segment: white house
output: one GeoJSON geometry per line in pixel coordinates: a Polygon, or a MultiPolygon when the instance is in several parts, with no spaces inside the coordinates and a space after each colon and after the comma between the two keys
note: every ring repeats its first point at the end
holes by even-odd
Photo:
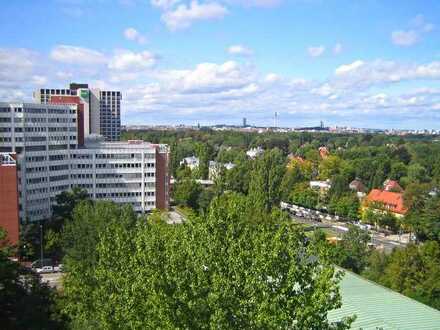
{"type": "Polygon", "coordinates": [[[260,147],[256,147],[258,148],[253,148],[249,150],[246,152],[247,156],[253,159],[262,154],[265,151],[260,147]]]}
{"type": "Polygon", "coordinates": [[[197,157],[193,156],[189,157],[187,157],[183,159],[180,163],[180,165],[184,165],[189,167],[192,171],[193,170],[199,167],[199,160],[197,157]]]}

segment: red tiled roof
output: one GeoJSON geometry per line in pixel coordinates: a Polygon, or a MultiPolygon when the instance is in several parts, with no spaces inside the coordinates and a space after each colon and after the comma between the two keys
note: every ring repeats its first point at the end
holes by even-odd
{"type": "Polygon", "coordinates": [[[378,203],[383,204],[386,209],[392,212],[402,214],[406,214],[407,210],[404,206],[403,194],[401,193],[387,191],[376,189],[371,190],[366,199],[366,203],[378,203]]]}

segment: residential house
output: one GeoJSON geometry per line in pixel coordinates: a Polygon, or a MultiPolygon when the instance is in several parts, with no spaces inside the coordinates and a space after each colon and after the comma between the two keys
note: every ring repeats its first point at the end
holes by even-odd
{"type": "Polygon", "coordinates": [[[192,170],[193,170],[199,167],[199,162],[200,164],[199,158],[198,158],[194,156],[190,156],[192,157],[187,157],[183,159],[180,163],[180,165],[183,165],[188,167],[192,170]]]}
{"type": "Polygon", "coordinates": [[[352,181],[349,185],[349,189],[355,192],[360,199],[366,196],[366,188],[360,179],[356,178],[356,179],[352,181]]]}
{"type": "Polygon", "coordinates": [[[249,157],[253,159],[257,157],[263,153],[265,151],[260,147],[256,147],[258,148],[253,148],[247,151],[246,154],[249,157]]]}
{"type": "Polygon", "coordinates": [[[372,189],[365,199],[363,208],[371,208],[383,212],[389,212],[398,218],[402,217],[406,214],[408,210],[404,205],[403,193],[389,191],[377,189],[372,189]]]}

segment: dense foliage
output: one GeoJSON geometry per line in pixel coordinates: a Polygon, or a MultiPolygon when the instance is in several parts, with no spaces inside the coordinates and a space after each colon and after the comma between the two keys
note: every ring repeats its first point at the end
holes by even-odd
{"type": "Polygon", "coordinates": [[[348,318],[332,324],[327,321],[327,311],[341,306],[337,283],[341,277],[330,264],[330,259],[316,256],[312,247],[306,244],[305,236],[277,211],[270,213],[255,212],[252,201],[244,196],[230,194],[213,200],[208,213],[202,216],[190,218],[185,224],[177,226],[165,224],[157,214],[138,221],[133,213],[107,203],[81,204],[75,211],[74,219],[66,230],[66,264],[68,271],[65,281],[65,314],[71,318],[72,328],[127,329],[226,329],[247,328],[270,329],[276,328],[307,329],[347,329],[352,320],[348,318]]]}
{"type": "Polygon", "coordinates": [[[13,261],[8,258],[11,253],[11,247],[3,244],[6,234],[4,230],[0,227],[0,328],[5,329],[27,329],[31,330],[48,329],[58,329],[63,328],[64,324],[62,319],[59,316],[55,302],[56,293],[45,284],[41,284],[39,276],[28,269],[13,261]]]}

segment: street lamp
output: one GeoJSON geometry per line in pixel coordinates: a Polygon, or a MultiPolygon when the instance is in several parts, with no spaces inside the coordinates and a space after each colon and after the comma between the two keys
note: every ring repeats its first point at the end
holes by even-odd
{"type": "Polygon", "coordinates": [[[40,259],[41,267],[43,267],[43,226],[41,222],[40,224],[40,259]]]}

